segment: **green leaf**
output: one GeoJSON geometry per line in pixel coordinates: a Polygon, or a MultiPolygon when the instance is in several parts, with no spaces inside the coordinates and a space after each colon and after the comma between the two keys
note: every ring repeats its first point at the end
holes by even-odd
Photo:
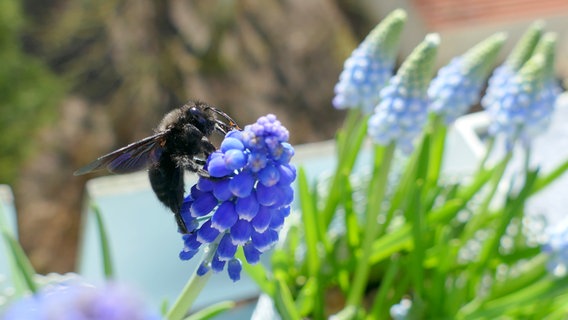
{"type": "Polygon", "coordinates": [[[368,199],[364,229],[362,247],[360,252],[357,256],[356,270],[354,274],[353,285],[349,290],[347,303],[348,305],[357,306],[360,304],[368,279],[370,267],[369,258],[373,252],[373,244],[378,234],[379,228],[378,219],[386,190],[387,183],[396,144],[392,143],[388,146],[384,147],[375,147],[375,157],[374,161],[373,174],[369,183],[367,198],[368,199]]]}
{"type": "Polygon", "coordinates": [[[544,301],[558,297],[560,294],[564,294],[568,285],[568,277],[556,279],[549,276],[542,280],[531,284],[506,296],[480,304],[477,308],[467,305],[463,307],[460,314],[469,319],[477,319],[482,318],[487,319],[491,319],[504,314],[511,309],[511,306],[525,306],[533,304],[537,304],[541,301],[544,301]]]}
{"type": "Polygon", "coordinates": [[[190,316],[185,318],[185,320],[202,320],[211,319],[218,315],[219,315],[235,307],[236,303],[232,301],[224,301],[212,305],[205,308],[195,313],[190,316]]]}
{"type": "Polygon", "coordinates": [[[547,187],[549,185],[565,173],[568,168],[568,160],[566,160],[566,161],[557,166],[556,168],[549,173],[537,179],[537,180],[534,187],[531,191],[531,195],[535,194],[547,187]]]}
{"type": "MultiPolygon", "coordinates": [[[[264,292],[273,298],[275,293],[276,288],[274,283],[271,281],[275,280],[267,275],[266,268],[260,263],[252,265],[248,263],[242,263],[243,269],[248,275],[260,288],[264,292]]],[[[235,256],[242,261],[246,261],[242,248],[239,248],[235,256]]]]}
{"type": "Polygon", "coordinates": [[[92,202],[91,207],[95,215],[96,220],[96,224],[100,242],[101,248],[101,252],[103,264],[103,268],[106,279],[112,279],[114,276],[114,271],[110,249],[108,238],[102,215],[100,209],[96,203],[92,202]]]}
{"type": "Polygon", "coordinates": [[[342,134],[337,142],[337,148],[339,152],[338,157],[338,163],[328,190],[329,192],[322,211],[320,215],[323,222],[323,226],[327,229],[333,218],[338,205],[342,197],[343,187],[342,182],[351,174],[363,142],[366,136],[367,130],[367,124],[368,116],[362,116],[359,109],[354,109],[348,113],[352,118],[347,122],[342,134]]]}
{"type": "Polygon", "coordinates": [[[304,170],[301,166],[298,172],[298,188],[300,204],[302,211],[301,219],[302,219],[307,251],[306,256],[308,267],[308,275],[316,277],[319,275],[320,261],[318,249],[319,237],[319,233],[318,229],[321,227],[317,224],[317,216],[316,218],[317,211],[314,204],[311,200],[312,198],[309,189],[306,175],[304,170]]]}
{"type": "Polygon", "coordinates": [[[16,271],[12,276],[20,280],[14,281],[25,284],[26,288],[33,293],[36,293],[38,289],[36,284],[34,280],[35,272],[33,267],[19,243],[7,229],[7,228],[3,226],[0,229],[5,242],[10,251],[10,253],[14,262],[17,267],[16,271]]]}
{"type": "Polygon", "coordinates": [[[280,314],[283,319],[300,320],[301,318],[297,310],[291,293],[288,287],[285,282],[281,279],[277,278],[275,282],[276,288],[274,298],[275,305],[280,314]]]}
{"type": "Polygon", "coordinates": [[[315,299],[317,299],[318,290],[317,285],[317,279],[311,277],[302,287],[299,292],[296,299],[295,306],[300,316],[305,317],[311,314],[315,307],[315,299]]]}

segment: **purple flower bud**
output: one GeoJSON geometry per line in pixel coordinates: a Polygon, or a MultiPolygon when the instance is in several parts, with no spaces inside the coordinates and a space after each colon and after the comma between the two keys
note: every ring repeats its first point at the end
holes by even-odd
{"type": "Polygon", "coordinates": [[[251,220],[251,224],[256,231],[259,232],[263,232],[269,227],[270,223],[274,210],[274,209],[264,206],[260,206],[259,210],[256,216],[251,220]]]}
{"type": "Polygon", "coordinates": [[[197,188],[201,191],[207,192],[212,191],[215,185],[215,183],[210,179],[200,177],[197,183],[197,188]]]}
{"type": "Polygon", "coordinates": [[[260,204],[264,206],[272,206],[278,201],[279,191],[278,187],[274,186],[270,187],[264,186],[263,184],[259,184],[257,187],[257,199],[260,204]]]}
{"type": "Polygon", "coordinates": [[[266,186],[273,186],[279,181],[280,175],[279,169],[272,165],[269,165],[259,171],[258,176],[260,183],[261,183],[266,186]]]}
{"type": "Polygon", "coordinates": [[[281,143],[281,147],[279,151],[280,151],[278,155],[274,155],[275,160],[279,163],[282,164],[288,164],[294,154],[294,150],[292,146],[288,143],[284,142],[285,143],[281,143]]]}
{"type": "Polygon", "coordinates": [[[263,252],[264,252],[271,248],[272,242],[272,235],[270,234],[270,230],[266,230],[265,232],[261,233],[260,233],[253,231],[251,235],[251,239],[254,246],[258,251],[263,252]]]}
{"type": "Polygon", "coordinates": [[[197,231],[197,240],[202,243],[210,243],[214,241],[216,239],[220,232],[216,229],[211,226],[211,220],[207,220],[197,231]]]}
{"type": "Polygon", "coordinates": [[[244,245],[250,238],[252,232],[252,228],[249,221],[244,220],[239,220],[231,227],[230,232],[233,244],[238,245],[244,245]]]}
{"type": "Polygon", "coordinates": [[[238,197],[246,197],[250,195],[252,190],[254,186],[255,180],[254,176],[248,171],[243,171],[231,179],[229,183],[229,187],[234,195],[238,197]]]}
{"type": "Polygon", "coordinates": [[[228,132],[226,136],[226,139],[231,138],[233,138],[238,140],[242,142],[243,140],[243,132],[239,130],[233,130],[229,132],[228,132]]]}
{"type": "Polygon", "coordinates": [[[232,170],[228,168],[227,168],[224,157],[222,156],[216,156],[218,157],[211,158],[211,159],[208,164],[207,169],[207,170],[212,177],[218,177],[216,178],[224,177],[231,174],[232,170]]]}
{"type": "Polygon", "coordinates": [[[291,185],[291,183],[295,180],[296,176],[296,171],[294,166],[292,165],[286,164],[288,165],[282,165],[278,166],[279,174],[279,180],[278,184],[281,185],[291,185]]]}
{"type": "Polygon", "coordinates": [[[208,265],[203,262],[204,263],[201,263],[196,272],[196,273],[198,276],[202,276],[206,274],[210,269],[208,265]]]}
{"type": "Polygon", "coordinates": [[[249,196],[236,199],[235,209],[240,218],[249,221],[256,216],[260,206],[256,198],[256,194],[253,190],[249,196]]]}
{"type": "Polygon", "coordinates": [[[267,160],[266,154],[258,153],[253,153],[249,155],[248,160],[248,164],[253,172],[257,172],[259,171],[266,166],[267,160]]]}
{"type": "Polygon", "coordinates": [[[221,152],[225,153],[230,150],[240,150],[240,151],[244,150],[244,146],[241,140],[237,138],[229,137],[229,135],[228,134],[221,144],[220,148],[221,152]]]}
{"type": "Polygon", "coordinates": [[[284,223],[285,218],[283,214],[280,210],[275,210],[274,214],[272,216],[269,227],[274,230],[280,230],[282,227],[284,223]]]}
{"type": "Polygon", "coordinates": [[[217,200],[223,202],[221,201],[226,201],[233,197],[233,193],[231,191],[229,187],[229,181],[231,180],[226,179],[222,179],[224,180],[215,181],[215,186],[213,190],[213,193],[217,200]]]}
{"type": "Polygon", "coordinates": [[[199,249],[202,244],[202,243],[197,240],[197,234],[193,233],[194,234],[185,234],[183,235],[184,245],[185,245],[184,249],[187,248],[191,250],[195,250],[199,249]]]}
{"type": "Polygon", "coordinates": [[[235,252],[236,254],[237,245],[233,244],[231,237],[229,234],[225,234],[219,243],[219,244],[216,251],[218,256],[219,260],[226,261],[231,259],[234,258],[235,252]]]}
{"type": "Polygon", "coordinates": [[[225,154],[225,164],[228,169],[233,170],[238,170],[245,166],[247,162],[247,158],[245,154],[240,150],[232,149],[233,150],[228,150],[225,154]]]}
{"type": "Polygon", "coordinates": [[[194,257],[197,252],[199,252],[199,250],[192,250],[188,248],[184,248],[179,254],[179,258],[182,260],[189,260],[194,257]]]}
{"type": "Polygon", "coordinates": [[[212,193],[205,193],[199,197],[200,198],[195,199],[190,208],[191,216],[194,217],[201,217],[206,215],[210,213],[217,205],[217,200],[212,193]]]}
{"type": "Polygon", "coordinates": [[[261,252],[256,249],[252,243],[251,241],[243,246],[243,249],[245,257],[248,263],[252,265],[257,263],[261,260],[260,259],[261,252]]]}
{"type": "Polygon", "coordinates": [[[221,261],[216,253],[211,262],[211,268],[215,273],[223,271],[226,261],[222,260],[221,261]]]}
{"type": "Polygon", "coordinates": [[[242,268],[242,264],[240,260],[238,259],[233,259],[228,262],[228,272],[230,279],[234,281],[235,282],[239,280],[240,280],[240,275],[242,268]]]}
{"type": "Polygon", "coordinates": [[[222,232],[233,226],[238,219],[238,215],[235,210],[235,206],[234,206],[233,202],[223,202],[215,212],[211,219],[212,227],[222,232]]]}
{"type": "Polygon", "coordinates": [[[197,185],[193,185],[190,190],[190,194],[192,199],[196,199],[200,197],[204,192],[203,190],[198,189],[197,185]]]}

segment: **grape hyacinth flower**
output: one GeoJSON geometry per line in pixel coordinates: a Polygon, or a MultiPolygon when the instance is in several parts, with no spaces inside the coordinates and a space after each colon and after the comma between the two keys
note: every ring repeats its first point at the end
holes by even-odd
{"type": "Polygon", "coordinates": [[[549,236],[546,242],[542,247],[542,251],[549,256],[547,267],[551,274],[557,277],[565,277],[568,273],[568,224],[566,222],[559,224],[549,232],[549,236]]]}
{"type": "Polygon", "coordinates": [[[256,123],[246,126],[243,131],[230,131],[221,144],[220,149],[209,156],[205,169],[209,172],[211,178],[200,177],[184,201],[182,215],[191,233],[183,236],[184,247],[180,254],[181,260],[189,260],[197,253],[202,245],[208,245],[212,251],[210,257],[205,259],[197,271],[197,275],[204,275],[210,270],[221,272],[226,264],[229,277],[234,281],[240,280],[241,262],[235,255],[237,248],[242,246],[247,263],[253,264],[258,262],[261,254],[271,248],[278,240],[278,233],[290,211],[290,205],[293,199],[293,190],[291,185],[296,175],[295,167],[289,163],[295,149],[288,143],[289,134],[287,129],[271,114],[258,119],[256,123]],[[204,221],[199,227],[199,221],[204,221]]]}
{"type": "Polygon", "coordinates": [[[380,93],[381,101],[376,107],[368,122],[368,133],[375,143],[385,146],[393,142],[405,152],[410,152],[413,148],[413,141],[421,132],[427,120],[427,108],[428,104],[427,89],[440,40],[438,34],[429,34],[421,44],[415,48],[400,68],[395,76],[391,78],[388,84],[380,93]]]}
{"type": "Polygon", "coordinates": [[[344,68],[339,77],[339,81],[334,88],[335,96],[332,103],[336,109],[359,108],[366,114],[370,113],[380,100],[379,93],[391,76],[394,68],[396,51],[402,29],[406,20],[406,13],[402,10],[395,10],[373,29],[361,44],[353,51],[351,55],[344,63],[344,68]]]}
{"type": "Polygon", "coordinates": [[[430,111],[442,117],[445,123],[449,124],[453,122],[460,116],[466,113],[470,107],[478,102],[480,98],[480,93],[484,84],[485,79],[488,75],[501,47],[506,39],[505,34],[499,33],[490,37],[469,50],[462,56],[454,58],[450,63],[439,70],[438,74],[432,81],[428,90],[428,95],[430,99],[430,111]]]}
{"type": "Polygon", "coordinates": [[[548,127],[551,117],[560,89],[555,81],[553,73],[554,51],[557,37],[553,34],[546,34],[540,41],[532,56],[514,76],[503,87],[502,96],[494,98],[492,104],[485,106],[492,120],[488,129],[489,134],[493,136],[500,135],[504,136],[507,148],[511,149],[515,141],[519,140],[527,148],[535,135],[542,132],[548,127]]]}
{"type": "Polygon", "coordinates": [[[409,319],[409,312],[412,306],[412,302],[411,300],[407,298],[403,298],[398,304],[393,305],[390,309],[390,313],[391,317],[395,320],[402,320],[409,319]]]}
{"type": "Polygon", "coordinates": [[[148,309],[135,293],[122,286],[114,284],[108,284],[100,289],[82,282],[72,282],[46,286],[33,296],[29,296],[15,302],[7,309],[2,319],[9,320],[16,320],[25,319],[29,320],[52,319],[111,320],[131,319],[136,320],[149,320],[160,319],[159,315],[148,309]]]}
{"type": "Polygon", "coordinates": [[[502,65],[496,68],[489,80],[487,90],[481,101],[481,105],[486,109],[490,108],[494,103],[497,100],[501,99],[504,94],[504,89],[509,80],[513,78],[516,73],[521,69],[523,65],[532,55],[534,50],[542,35],[544,25],[542,21],[537,21],[530,26],[502,65]]]}

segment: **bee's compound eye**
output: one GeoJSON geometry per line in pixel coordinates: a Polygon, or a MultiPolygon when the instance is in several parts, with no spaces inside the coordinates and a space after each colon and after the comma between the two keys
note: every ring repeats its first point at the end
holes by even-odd
{"type": "Polygon", "coordinates": [[[203,111],[195,107],[193,107],[189,109],[189,112],[194,118],[196,120],[201,124],[203,124],[207,121],[203,112],[203,111]]]}

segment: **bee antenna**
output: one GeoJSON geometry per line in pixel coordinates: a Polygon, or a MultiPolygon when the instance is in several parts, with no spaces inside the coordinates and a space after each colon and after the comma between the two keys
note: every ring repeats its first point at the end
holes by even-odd
{"type": "Polygon", "coordinates": [[[242,130],[241,129],[233,119],[225,113],[212,106],[207,106],[206,109],[209,109],[221,116],[229,122],[229,124],[228,125],[222,121],[218,119],[216,119],[216,124],[220,127],[219,129],[225,133],[231,129],[234,128],[238,130],[242,130]]]}

